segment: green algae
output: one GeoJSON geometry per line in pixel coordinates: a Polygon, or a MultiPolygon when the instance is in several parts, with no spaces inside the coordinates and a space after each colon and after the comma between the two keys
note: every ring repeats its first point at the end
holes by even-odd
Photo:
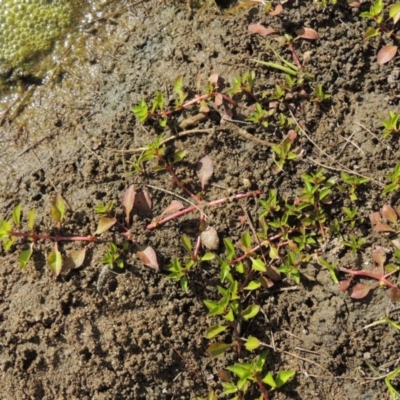
{"type": "Polygon", "coordinates": [[[49,51],[54,40],[64,34],[71,25],[73,21],[73,7],[70,0],[0,0],[0,66],[5,67],[14,68],[29,60],[38,53],[49,51]]]}

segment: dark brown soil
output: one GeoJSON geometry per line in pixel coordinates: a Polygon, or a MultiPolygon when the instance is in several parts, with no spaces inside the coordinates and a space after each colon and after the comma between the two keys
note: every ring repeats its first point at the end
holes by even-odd
{"type": "MultiPolygon", "coordinates": [[[[210,4],[200,9],[190,2],[149,0],[93,24],[83,37],[84,50],[69,56],[55,78],[36,88],[25,107],[3,124],[1,215],[8,218],[13,207],[21,201],[25,211],[36,208],[38,229],[44,232],[52,229],[49,206],[56,189],[70,204],[62,233],[87,235],[96,230],[97,219],[92,206],[118,199],[130,183],[143,188],[150,184],[182,195],[167,173],[131,174],[131,155],[118,152],[144,146],[162,132],[156,121],[140,125],[131,112],[132,106],[162,90],[173,105],[172,85],[177,76],[183,75],[185,88],[194,96],[199,76],[205,80],[216,71],[229,86],[233,78],[253,69],[257,74],[256,92],[270,91],[283,80],[283,74],[256,64],[250,59],[275,60],[261,37],[250,33],[247,25],[258,22],[294,36],[297,28],[310,27],[319,32],[319,41],[296,40],[294,47],[306,69],[332,98],[321,104],[310,101],[316,82],[305,85],[306,98],[295,92],[291,106],[288,101],[279,107],[289,116],[289,107],[306,128],[309,136],[300,135],[296,144],[305,151],[302,159],[286,163],[282,173],[274,175],[271,149],[237,135],[235,125],[226,123],[224,131],[193,135],[170,143],[168,151],[186,149],[188,155],[176,171],[180,178],[197,190],[196,163],[205,154],[211,155],[215,172],[206,198],[213,199],[258,188],[266,194],[275,187],[281,197],[294,198],[302,188],[301,173],[317,171],[318,163],[327,167],[326,175],[339,178],[340,164],[375,179],[365,186],[356,205],[364,221],[355,233],[367,241],[356,257],[342,246],[337,238],[328,238],[321,255],[343,267],[360,268],[370,263],[373,246],[390,244],[373,232],[367,216],[385,204],[398,205],[399,195],[382,196],[382,189],[388,182],[385,176],[396,165],[400,146],[395,138],[382,140],[381,120],[386,119],[389,111],[398,111],[399,97],[395,71],[399,58],[379,67],[375,55],[386,39],[363,41],[362,36],[371,23],[358,15],[371,5],[363,2],[361,9],[351,8],[343,0],[323,10],[313,2],[288,1],[279,17],[268,16],[258,4],[233,11],[210,4]]],[[[204,337],[207,328],[218,321],[207,317],[204,299],[217,299],[218,267],[209,262],[191,274],[189,294],[184,294],[177,283],[167,279],[165,269],[175,257],[182,257],[181,235],[186,233],[196,242],[196,215],[174,221],[154,231],[145,230],[152,217],[135,215],[132,229],[138,242],[155,248],[160,265],[159,273],[143,266],[133,252],[127,255],[125,273],[115,274],[104,269],[100,262],[108,245],[105,241],[91,248],[83,266],[55,278],[45,263],[52,246],[38,242],[32,261],[22,273],[18,267],[18,245],[8,253],[1,251],[2,265],[0,284],[0,396],[1,400],[28,399],[194,399],[207,396],[210,387],[220,394],[219,370],[239,361],[233,349],[217,360],[208,356],[205,349],[212,343],[204,337]]],[[[283,388],[270,394],[270,399],[335,399],[368,400],[389,398],[383,379],[370,380],[387,374],[397,368],[399,332],[384,325],[362,330],[365,325],[388,316],[397,321],[396,309],[383,291],[376,290],[362,301],[353,300],[333,283],[328,272],[312,262],[301,267],[301,285],[286,279],[255,297],[263,311],[242,331],[242,337],[254,336],[277,349],[269,352],[266,368],[273,372],[294,369],[297,376],[283,388]]],[[[236,241],[249,226],[236,226],[244,206],[255,224],[260,206],[253,200],[245,200],[209,210],[219,237],[236,241]]],[[[158,215],[175,198],[161,191],[149,188],[153,203],[153,215],[158,215]]],[[[248,130],[254,137],[279,143],[286,133],[272,127],[248,130]]],[[[197,112],[195,108],[171,117],[165,136],[180,132],[179,123],[197,112]]],[[[218,110],[195,128],[221,128],[218,110]]],[[[339,215],[343,202],[339,199],[331,205],[332,218],[339,215]]],[[[271,38],[270,42],[289,61],[291,53],[271,38]]],[[[255,355],[244,350],[240,359],[249,362],[255,355]]],[[[236,99],[245,106],[252,104],[246,96],[236,99]]],[[[246,399],[259,398],[255,388],[246,399]]],[[[112,233],[103,236],[112,241],[112,233]]]]}

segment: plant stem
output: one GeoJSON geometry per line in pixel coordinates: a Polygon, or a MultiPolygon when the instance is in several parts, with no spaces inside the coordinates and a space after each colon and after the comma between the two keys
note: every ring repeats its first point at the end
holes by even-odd
{"type": "Polygon", "coordinates": [[[205,203],[201,202],[195,206],[191,206],[170,215],[160,220],[156,220],[151,223],[145,229],[152,230],[165,223],[197,209],[201,206],[206,207],[214,206],[222,204],[226,202],[245,198],[250,197],[262,195],[262,191],[258,190],[254,191],[240,194],[229,197],[223,198],[205,203]]]}
{"type": "Polygon", "coordinates": [[[21,237],[30,238],[34,241],[39,240],[49,240],[57,242],[62,241],[82,241],[93,242],[96,240],[96,236],[57,236],[43,235],[32,233],[17,232],[12,230],[7,233],[11,236],[17,237],[21,237]]]}
{"type": "Polygon", "coordinates": [[[365,271],[364,270],[358,271],[354,271],[343,267],[339,267],[340,270],[349,274],[353,277],[357,276],[361,276],[366,277],[377,280],[385,285],[395,289],[399,289],[399,287],[395,284],[388,280],[387,277],[399,271],[396,270],[391,272],[385,275],[378,275],[371,272],[365,271]]]}

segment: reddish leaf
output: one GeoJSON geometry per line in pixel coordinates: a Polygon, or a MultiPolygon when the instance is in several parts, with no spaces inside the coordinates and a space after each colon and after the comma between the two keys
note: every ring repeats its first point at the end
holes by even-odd
{"type": "Polygon", "coordinates": [[[210,345],[206,350],[212,357],[216,357],[220,356],[228,349],[233,345],[231,344],[229,344],[218,342],[210,345]]]}
{"type": "Polygon", "coordinates": [[[350,277],[349,279],[341,281],[340,281],[339,285],[339,289],[342,291],[346,291],[348,288],[352,280],[350,277]]]}
{"type": "Polygon", "coordinates": [[[209,227],[201,233],[201,241],[204,247],[208,250],[217,250],[219,246],[219,239],[218,234],[215,228],[211,227],[209,227]]]}
{"type": "Polygon", "coordinates": [[[203,191],[206,184],[211,177],[213,173],[213,165],[212,160],[210,156],[206,155],[198,162],[197,167],[197,172],[203,191]]]}
{"type": "Polygon", "coordinates": [[[268,289],[274,286],[274,282],[266,277],[264,276],[262,276],[258,279],[262,286],[263,287],[268,289]]]}
{"type": "Polygon", "coordinates": [[[378,266],[382,268],[386,260],[386,253],[385,249],[381,246],[376,246],[372,253],[372,257],[378,266]]]}
{"type": "Polygon", "coordinates": [[[157,271],[159,270],[159,267],[156,254],[154,250],[149,245],[142,250],[138,251],[137,254],[141,261],[147,266],[157,271]]]}
{"type": "Polygon", "coordinates": [[[386,220],[394,224],[398,223],[397,222],[397,215],[395,210],[389,205],[384,205],[381,212],[383,217],[387,219],[386,220]]]}
{"type": "Polygon", "coordinates": [[[269,15],[273,16],[277,16],[281,14],[283,10],[283,8],[281,4],[278,4],[274,10],[269,12],[269,15]]]}
{"type": "Polygon", "coordinates": [[[276,32],[273,28],[269,27],[265,27],[261,24],[259,23],[255,23],[257,24],[252,24],[248,26],[248,30],[252,33],[258,34],[262,36],[266,36],[272,34],[276,32]]]}
{"type": "Polygon", "coordinates": [[[395,229],[388,225],[389,224],[383,223],[379,223],[374,227],[374,231],[379,232],[395,232],[395,229]]]}
{"type": "Polygon", "coordinates": [[[219,375],[218,376],[222,382],[232,382],[232,377],[229,371],[223,369],[219,371],[217,375],[219,375]]]}
{"type": "Polygon", "coordinates": [[[396,55],[397,51],[397,46],[390,45],[386,45],[388,46],[384,46],[378,53],[377,56],[377,60],[378,64],[382,65],[390,61],[396,55]]]}
{"type": "Polygon", "coordinates": [[[304,39],[306,39],[315,40],[319,38],[319,36],[317,32],[314,29],[310,28],[304,28],[306,27],[296,30],[296,34],[300,37],[304,39]]]}
{"type": "Polygon", "coordinates": [[[351,7],[354,8],[359,8],[361,5],[362,4],[358,1],[354,1],[350,3],[347,4],[351,7]]]}
{"type": "Polygon", "coordinates": [[[212,74],[211,74],[209,78],[208,77],[208,81],[213,85],[218,87],[219,75],[218,73],[214,73],[212,74]]]}
{"type": "Polygon", "coordinates": [[[369,215],[370,220],[372,225],[376,225],[376,224],[380,223],[380,222],[382,218],[380,213],[378,212],[374,212],[369,215]]]}
{"type": "Polygon", "coordinates": [[[386,290],[386,293],[390,299],[394,302],[396,302],[400,301],[400,289],[396,288],[390,288],[386,290]]]}
{"type": "Polygon", "coordinates": [[[291,131],[290,129],[287,135],[287,140],[291,143],[292,143],[296,140],[297,136],[297,132],[295,130],[291,129],[291,131]]]}
{"type": "Polygon", "coordinates": [[[116,218],[112,218],[104,217],[99,220],[97,229],[95,233],[97,235],[102,233],[106,231],[112,227],[116,222],[117,221],[116,218]]]}
{"type": "Polygon", "coordinates": [[[165,208],[161,214],[160,213],[160,218],[167,215],[178,211],[184,208],[183,203],[177,200],[172,200],[169,206],[165,208]]]}
{"type": "Polygon", "coordinates": [[[146,214],[152,214],[152,202],[151,198],[149,194],[146,190],[140,190],[136,192],[135,204],[134,202],[135,208],[136,208],[140,211],[146,214]]]}
{"type": "Polygon", "coordinates": [[[278,270],[278,269],[271,265],[270,264],[267,268],[266,275],[271,279],[274,281],[280,281],[281,279],[281,274],[278,270]]]}
{"type": "Polygon", "coordinates": [[[223,98],[221,93],[217,93],[215,96],[214,100],[215,106],[219,107],[220,106],[223,104],[223,98]]]}
{"type": "Polygon", "coordinates": [[[392,243],[396,249],[400,249],[400,239],[396,238],[398,239],[391,240],[392,243]]]}
{"type": "Polygon", "coordinates": [[[369,291],[374,287],[364,284],[360,283],[358,284],[357,284],[353,287],[351,289],[350,297],[356,299],[361,299],[368,295],[369,291]]]}
{"type": "Polygon", "coordinates": [[[86,249],[81,249],[83,250],[70,251],[72,252],[68,253],[66,257],[64,257],[63,262],[63,267],[62,265],[63,270],[68,270],[78,268],[84,263],[86,253],[86,249]]]}
{"type": "Polygon", "coordinates": [[[135,203],[136,191],[133,184],[127,189],[122,196],[121,201],[122,209],[123,207],[126,216],[125,219],[126,222],[129,226],[130,220],[130,214],[132,210],[135,203]]]}

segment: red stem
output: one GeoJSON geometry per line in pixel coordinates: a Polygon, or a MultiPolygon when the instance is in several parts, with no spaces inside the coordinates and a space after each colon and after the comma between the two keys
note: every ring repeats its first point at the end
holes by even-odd
{"type": "Polygon", "coordinates": [[[371,272],[365,271],[364,270],[358,271],[349,270],[349,269],[342,267],[338,268],[342,271],[347,273],[354,277],[357,276],[361,276],[366,277],[377,280],[380,282],[385,284],[385,285],[395,289],[399,289],[399,287],[398,286],[387,279],[386,278],[391,275],[399,271],[396,270],[391,272],[385,275],[378,275],[371,272]]]}
{"type": "Polygon", "coordinates": [[[206,207],[218,205],[228,201],[232,201],[235,200],[254,196],[258,196],[262,194],[262,191],[258,190],[254,191],[240,194],[225,198],[220,199],[206,203],[200,203],[195,206],[190,206],[185,209],[172,214],[158,221],[157,220],[149,224],[145,229],[152,230],[165,223],[197,209],[201,206],[206,207]]]}
{"type": "Polygon", "coordinates": [[[63,241],[82,241],[93,242],[96,240],[96,236],[57,236],[43,235],[32,233],[16,232],[12,230],[7,233],[11,236],[17,237],[21,237],[30,238],[34,241],[39,240],[51,240],[56,242],[63,241]]]}

